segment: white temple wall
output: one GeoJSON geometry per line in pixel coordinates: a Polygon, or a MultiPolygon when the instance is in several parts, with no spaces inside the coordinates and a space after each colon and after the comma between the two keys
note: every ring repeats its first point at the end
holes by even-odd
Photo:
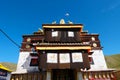
{"type": "Polygon", "coordinates": [[[103,70],[107,69],[107,67],[106,62],[104,57],[103,52],[102,50],[92,50],[93,54],[91,56],[93,59],[94,64],[89,65],[91,66],[91,69],[89,70],[103,70]]]}
{"type": "MultiPolygon", "coordinates": [[[[30,54],[32,52],[20,52],[19,54],[18,65],[17,63],[17,68],[16,72],[25,73],[30,72],[39,71],[37,66],[30,66],[31,57],[30,54]]],[[[91,66],[91,69],[89,70],[103,70],[107,69],[107,67],[106,62],[104,57],[103,52],[102,50],[93,50],[92,49],[93,53],[91,56],[93,59],[94,64],[89,65],[91,66]]]]}
{"type": "Polygon", "coordinates": [[[38,67],[34,66],[30,66],[31,57],[30,54],[32,52],[20,52],[19,54],[18,65],[17,63],[17,68],[16,72],[20,73],[18,72],[22,73],[33,72],[38,71],[38,67]]]}

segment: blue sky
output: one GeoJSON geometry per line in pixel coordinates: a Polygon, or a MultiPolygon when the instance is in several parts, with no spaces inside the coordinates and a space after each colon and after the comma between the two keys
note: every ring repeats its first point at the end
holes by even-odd
{"type": "MultiPolygon", "coordinates": [[[[80,23],[84,25],[84,30],[88,30],[90,34],[91,33],[97,33],[100,35],[99,37],[101,41],[102,46],[104,47],[103,50],[105,55],[108,55],[120,53],[120,35],[119,37],[120,31],[120,0],[0,0],[0,29],[1,29],[9,35],[14,41],[20,45],[21,45],[22,39],[22,35],[27,34],[32,34],[33,32],[38,30],[38,28],[41,28],[42,24],[45,23],[52,23],[53,21],[57,21],[58,24],[59,22],[59,20],[63,18],[66,22],[69,20],[73,22],[74,23],[80,23]],[[64,15],[69,12],[69,16],[64,15]]],[[[19,48],[16,46],[11,42],[0,32],[0,62],[12,62],[17,63],[19,54],[19,48]]]]}

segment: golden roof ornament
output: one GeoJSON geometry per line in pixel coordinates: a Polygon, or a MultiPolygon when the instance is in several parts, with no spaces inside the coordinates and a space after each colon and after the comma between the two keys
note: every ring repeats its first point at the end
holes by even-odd
{"type": "Polygon", "coordinates": [[[69,21],[68,20],[68,24],[73,24],[73,22],[69,21]]]}
{"type": "Polygon", "coordinates": [[[61,19],[60,22],[60,24],[65,24],[65,23],[64,19],[61,19]]]}
{"type": "Polygon", "coordinates": [[[56,24],[56,21],[53,21],[52,24],[56,24]]]}
{"type": "Polygon", "coordinates": [[[40,28],[38,28],[38,32],[42,32],[44,31],[40,28]]]}
{"type": "Polygon", "coordinates": [[[35,35],[40,35],[44,34],[43,30],[40,28],[38,28],[38,31],[33,33],[35,35]]]}

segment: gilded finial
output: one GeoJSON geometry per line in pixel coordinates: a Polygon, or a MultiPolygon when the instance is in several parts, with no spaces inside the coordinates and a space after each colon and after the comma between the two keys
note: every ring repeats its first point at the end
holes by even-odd
{"type": "Polygon", "coordinates": [[[56,21],[53,21],[52,24],[56,24],[56,21]]]}
{"type": "Polygon", "coordinates": [[[69,24],[73,24],[73,22],[69,21],[68,22],[69,24]]]}
{"type": "Polygon", "coordinates": [[[64,19],[61,19],[60,22],[60,24],[65,24],[65,23],[64,19]]]}

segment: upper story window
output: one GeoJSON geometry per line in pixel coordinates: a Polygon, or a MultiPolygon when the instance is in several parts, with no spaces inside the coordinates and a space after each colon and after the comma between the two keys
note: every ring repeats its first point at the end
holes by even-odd
{"type": "Polygon", "coordinates": [[[93,57],[88,57],[89,59],[89,63],[93,65],[94,64],[93,57]]]}
{"type": "Polygon", "coordinates": [[[68,31],[68,37],[74,37],[74,32],[70,31],[68,31]]]}
{"type": "Polygon", "coordinates": [[[30,64],[30,66],[38,66],[38,59],[36,58],[32,58],[30,64]]]}
{"type": "Polygon", "coordinates": [[[52,31],[52,37],[57,37],[58,35],[58,31],[52,31]]]}

